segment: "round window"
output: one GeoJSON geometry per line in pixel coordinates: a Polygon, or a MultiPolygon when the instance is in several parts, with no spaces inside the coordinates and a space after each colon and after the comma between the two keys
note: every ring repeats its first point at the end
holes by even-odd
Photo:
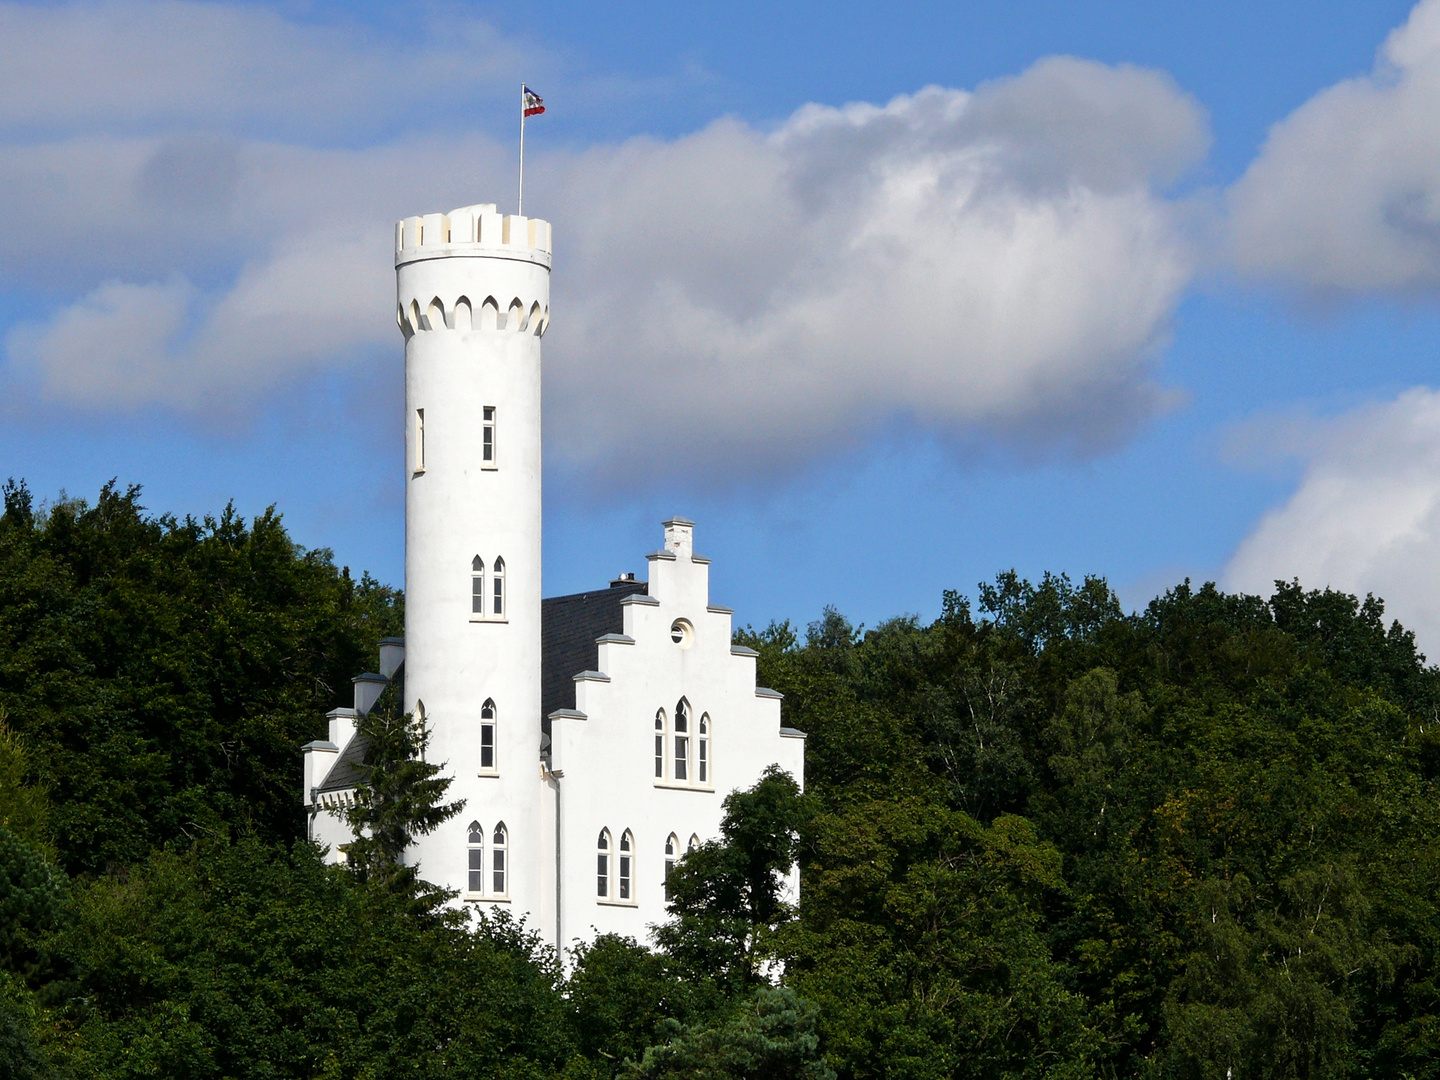
{"type": "Polygon", "coordinates": [[[672,623],[671,632],[672,641],[682,649],[687,649],[694,643],[694,630],[692,625],[688,620],[678,619],[672,623]]]}

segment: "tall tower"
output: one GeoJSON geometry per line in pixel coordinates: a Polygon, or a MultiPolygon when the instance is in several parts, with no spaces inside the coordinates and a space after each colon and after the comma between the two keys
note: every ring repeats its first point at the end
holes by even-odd
{"type": "Polygon", "coordinates": [[[462,814],[418,842],[412,853],[426,879],[458,889],[466,898],[541,914],[553,908],[554,863],[533,854],[553,848],[553,818],[547,817],[541,778],[541,338],[548,324],[551,233],[548,221],[498,214],[493,203],[404,219],[396,225],[397,320],[405,340],[406,418],[405,708],[423,719],[431,735],[429,760],[445,763],[453,781],[448,797],[467,801],[462,814]],[[471,823],[479,824],[485,843],[471,844],[471,823]]]}

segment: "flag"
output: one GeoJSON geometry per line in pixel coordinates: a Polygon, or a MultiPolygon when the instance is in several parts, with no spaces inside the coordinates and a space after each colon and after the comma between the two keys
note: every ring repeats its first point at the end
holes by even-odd
{"type": "Polygon", "coordinates": [[[523,96],[523,116],[528,118],[545,112],[545,108],[541,97],[529,90],[528,86],[522,86],[523,96]]]}

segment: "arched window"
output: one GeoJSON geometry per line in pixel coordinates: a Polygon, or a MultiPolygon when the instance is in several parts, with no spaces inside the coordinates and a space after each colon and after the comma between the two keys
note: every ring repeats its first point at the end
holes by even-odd
{"type": "Polygon", "coordinates": [[[710,719],[707,712],[701,716],[698,723],[696,746],[697,760],[697,782],[703,784],[709,783],[709,777],[710,719]]]}
{"type": "Polygon", "coordinates": [[[484,831],[477,821],[471,823],[468,830],[468,892],[475,894],[483,893],[484,884],[484,831]]]}
{"type": "Polygon", "coordinates": [[[676,705],[674,724],[674,757],[672,777],[677,781],[687,781],[689,777],[690,736],[689,729],[689,706],[683,697],[676,705]]]}
{"type": "Polygon", "coordinates": [[[494,771],[496,767],[496,706],[492,699],[487,698],[481,708],[480,741],[480,768],[485,771],[494,771]]]}
{"type": "Polygon", "coordinates": [[[505,564],[503,558],[496,558],[492,575],[492,616],[497,619],[503,619],[505,615],[505,564]]]}
{"type": "Polygon", "coordinates": [[[657,779],[663,779],[664,773],[665,751],[666,720],[665,711],[661,708],[657,713],[655,719],[654,752],[654,774],[657,779]]]}
{"type": "Polygon", "coordinates": [[[620,838],[618,862],[618,900],[627,901],[632,899],[633,837],[630,831],[626,830],[620,838]]]}
{"type": "Polygon", "coordinates": [[[601,899],[608,899],[610,886],[610,863],[611,839],[608,829],[602,829],[597,840],[597,896],[601,899]]]}
{"type": "Polygon", "coordinates": [[[472,615],[483,618],[485,613],[485,567],[482,559],[477,554],[472,560],[472,615]]]}
{"type": "Polygon", "coordinates": [[[670,874],[674,871],[679,854],[679,837],[672,833],[665,842],[664,875],[665,897],[667,901],[671,899],[670,874]]]}
{"type": "Polygon", "coordinates": [[[492,838],[492,894],[498,896],[507,896],[507,879],[508,833],[504,823],[498,823],[494,830],[492,838]]]}
{"type": "Polygon", "coordinates": [[[698,834],[692,834],[687,846],[687,854],[696,850],[700,845],[698,834]]]}

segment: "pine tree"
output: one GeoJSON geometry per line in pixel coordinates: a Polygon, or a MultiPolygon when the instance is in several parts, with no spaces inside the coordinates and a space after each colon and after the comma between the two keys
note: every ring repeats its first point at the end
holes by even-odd
{"type": "Polygon", "coordinates": [[[360,879],[393,891],[410,892],[416,891],[419,867],[404,865],[403,854],[417,836],[429,834],[463,808],[465,802],[442,803],[452,780],[441,775],[445,764],[431,764],[425,758],[430,733],[412,714],[400,712],[401,687],[393,682],[360,725],[356,737],[364,742],[364,758],[353,804],[345,813],[356,840],[342,847],[350,866],[360,879]]]}

